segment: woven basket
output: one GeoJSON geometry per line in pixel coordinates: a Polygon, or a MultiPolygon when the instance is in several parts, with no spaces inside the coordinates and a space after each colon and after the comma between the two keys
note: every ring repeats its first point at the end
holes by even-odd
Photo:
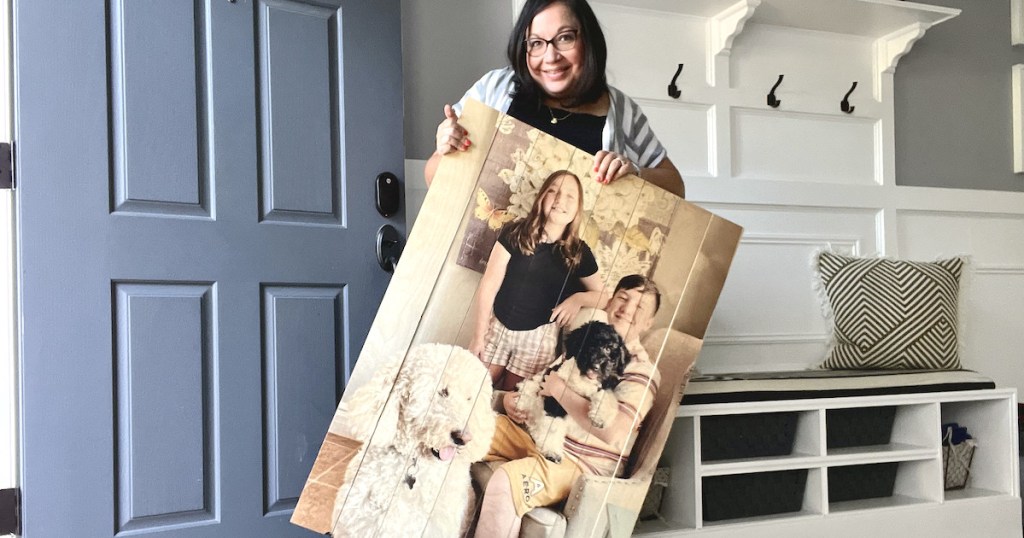
{"type": "Polygon", "coordinates": [[[955,445],[951,444],[952,429],[948,429],[943,439],[942,451],[944,471],[944,489],[949,490],[965,489],[969,475],[971,463],[976,446],[976,442],[972,438],[955,445]]]}
{"type": "Polygon", "coordinates": [[[663,494],[669,483],[670,472],[670,468],[666,467],[658,467],[655,472],[647,494],[642,504],[638,518],[642,520],[661,518],[660,510],[663,494]]]}

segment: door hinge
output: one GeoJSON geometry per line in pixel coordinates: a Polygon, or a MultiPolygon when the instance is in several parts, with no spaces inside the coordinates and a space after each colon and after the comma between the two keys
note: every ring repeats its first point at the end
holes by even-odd
{"type": "Polygon", "coordinates": [[[21,532],[21,494],[19,488],[11,488],[7,489],[0,489],[0,535],[9,534],[19,535],[21,532]]]}
{"type": "Polygon", "coordinates": [[[0,144],[0,190],[15,189],[15,179],[13,159],[13,142],[9,143],[5,142],[0,144]]]}

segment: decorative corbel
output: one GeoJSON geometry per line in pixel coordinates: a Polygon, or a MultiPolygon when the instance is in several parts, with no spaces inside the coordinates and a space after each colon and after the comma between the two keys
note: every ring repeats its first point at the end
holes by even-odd
{"type": "Polygon", "coordinates": [[[724,63],[730,54],[734,39],[742,30],[746,22],[754,13],[757,7],[761,4],[761,0],[742,0],[708,19],[708,40],[707,81],[710,86],[722,85],[726,87],[729,85],[727,65],[724,63]]]}
{"type": "Polygon", "coordinates": [[[876,99],[882,100],[882,80],[887,75],[892,75],[900,58],[909,52],[916,41],[922,38],[931,25],[918,22],[879,38],[875,42],[875,74],[874,87],[876,99]]]}

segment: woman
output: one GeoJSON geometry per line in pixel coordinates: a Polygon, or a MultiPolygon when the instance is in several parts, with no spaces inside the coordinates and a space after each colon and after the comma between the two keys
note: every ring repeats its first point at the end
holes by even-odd
{"type": "Polygon", "coordinates": [[[500,390],[513,390],[519,382],[548,366],[555,359],[559,327],[570,323],[582,307],[603,307],[597,263],[589,247],[578,236],[582,207],[582,186],[578,177],[570,172],[562,170],[550,174],[543,184],[527,216],[504,227],[493,247],[476,295],[476,324],[469,350],[480,358],[490,371],[494,386],[500,390]]]}
{"type": "Polygon", "coordinates": [[[440,157],[455,151],[464,151],[472,145],[470,135],[457,121],[466,97],[471,97],[595,155],[594,164],[595,179],[606,184],[628,174],[633,174],[681,196],[685,195],[682,178],[653,132],[638,105],[619,90],[607,85],[605,73],[607,54],[605,39],[595,15],[585,0],[527,0],[508,41],[507,54],[511,66],[485,74],[455,106],[445,105],[445,118],[437,128],[436,149],[425,167],[426,183],[431,185],[440,157]]]}

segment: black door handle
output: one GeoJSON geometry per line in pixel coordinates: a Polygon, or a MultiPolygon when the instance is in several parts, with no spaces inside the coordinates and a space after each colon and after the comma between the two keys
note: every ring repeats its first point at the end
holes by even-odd
{"type": "Polygon", "coordinates": [[[397,229],[389,224],[385,224],[378,229],[376,241],[376,248],[377,260],[381,268],[389,273],[394,271],[403,250],[403,241],[397,229]]]}

